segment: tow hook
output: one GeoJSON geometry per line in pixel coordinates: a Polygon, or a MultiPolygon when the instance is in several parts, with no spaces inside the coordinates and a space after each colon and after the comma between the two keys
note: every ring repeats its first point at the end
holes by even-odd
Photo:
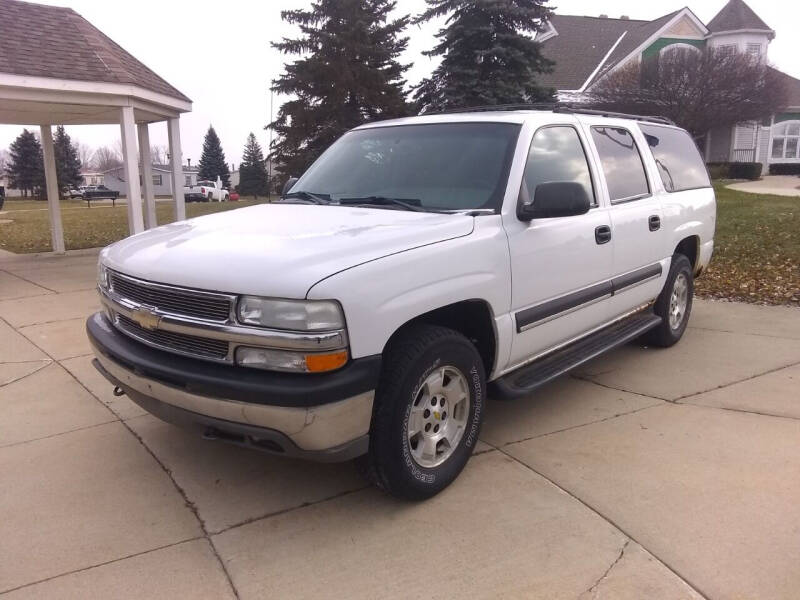
{"type": "Polygon", "coordinates": [[[125,395],[125,391],[121,388],[119,386],[115,386],[113,390],[113,395],[117,397],[120,397],[125,395]]]}

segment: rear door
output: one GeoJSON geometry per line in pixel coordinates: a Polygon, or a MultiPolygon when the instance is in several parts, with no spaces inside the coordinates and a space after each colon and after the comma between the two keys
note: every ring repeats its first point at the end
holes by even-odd
{"type": "Polygon", "coordinates": [[[607,119],[592,119],[585,124],[600,166],[608,200],[613,242],[613,299],[609,302],[615,313],[620,314],[653,300],[660,292],[667,270],[662,208],[659,195],[644,162],[645,142],[635,123],[628,121],[613,122],[607,119]]]}
{"type": "Polygon", "coordinates": [[[588,213],[582,215],[521,221],[515,213],[504,215],[504,226],[508,235],[512,281],[512,312],[515,330],[509,365],[517,365],[544,351],[581,335],[607,320],[610,279],[613,266],[613,243],[605,235],[611,231],[608,207],[598,201],[595,182],[597,174],[586,153],[586,138],[576,122],[565,116],[565,122],[539,127],[532,136],[518,202],[528,202],[535,197],[536,188],[540,183],[564,181],[581,183],[593,204],[588,213]]]}

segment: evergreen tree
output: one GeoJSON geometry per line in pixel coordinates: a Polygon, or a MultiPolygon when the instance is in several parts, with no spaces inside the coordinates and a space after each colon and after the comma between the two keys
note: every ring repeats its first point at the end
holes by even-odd
{"type": "Polygon", "coordinates": [[[230,188],[230,172],[221,144],[220,140],[212,125],[210,126],[204,139],[203,148],[199,164],[199,175],[200,179],[215,181],[217,177],[220,177],[224,188],[230,188]]]}
{"type": "Polygon", "coordinates": [[[271,125],[278,137],[270,149],[278,171],[286,177],[299,175],[334,141],[347,130],[369,120],[389,118],[407,114],[403,75],[409,66],[398,63],[398,58],[407,46],[408,38],[399,36],[409,22],[408,16],[390,21],[389,16],[396,3],[390,0],[314,0],[309,9],[282,11],[282,20],[299,27],[301,34],[297,39],[284,39],[271,45],[285,54],[300,55],[294,62],[285,65],[284,73],[273,83],[273,91],[295,97],[282,105],[276,119],[271,125]]]}
{"type": "Polygon", "coordinates": [[[243,195],[262,196],[268,194],[268,177],[265,160],[261,146],[257,142],[255,135],[251,132],[248,136],[239,170],[240,176],[239,193],[243,195]]]}
{"type": "Polygon", "coordinates": [[[24,196],[35,194],[39,195],[44,186],[44,167],[42,150],[40,142],[33,132],[24,129],[21,133],[9,147],[10,157],[6,170],[9,177],[10,187],[21,190],[24,196]]]}
{"type": "Polygon", "coordinates": [[[430,77],[422,81],[415,89],[414,97],[421,111],[426,112],[451,108],[545,101],[553,99],[554,90],[538,87],[536,80],[536,74],[550,72],[553,63],[542,56],[539,44],[533,41],[532,36],[550,15],[552,10],[545,6],[547,0],[426,0],[429,8],[414,20],[416,24],[447,15],[446,25],[437,33],[438,43],[433,49],[425,53],[429,56],[443,56],[442,61],[430,77]]]}
{"type": "Polygon", "coordinates": [[[58,126],[54,136],[54,150],[57,175],[58,187],[61,192],[65,191],[71,187],[80,185],[82,178],[80,171],[82,166],[78,153],[77,147],[73,145],[69,136],[66,132],[64,126],[58,126]]]}

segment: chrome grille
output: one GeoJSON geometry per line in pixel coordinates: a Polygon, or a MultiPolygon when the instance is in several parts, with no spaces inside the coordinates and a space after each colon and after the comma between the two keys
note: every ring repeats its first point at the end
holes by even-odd
{"type": "Polygon", "coordinates": [[[110,279],[111,291],[120,298],[128,299],[140,304],[144,304],[157,309],[163,312],[218,322],[226,322],[230,317],[233,301],[228,295],[174,287],[141,281],[110,271],[110,279]]]}
{"type": "Polygon", "coordinates": [[[229,350],[229,343],[226,341],[194,336],[161,330],[149,330],[142,327],[136,322],[121,314],[116,314],[116,326],[128,334],[145,342],[163,349],[188,355],[208,358],[221,361],[227,359],[229,350]]]}

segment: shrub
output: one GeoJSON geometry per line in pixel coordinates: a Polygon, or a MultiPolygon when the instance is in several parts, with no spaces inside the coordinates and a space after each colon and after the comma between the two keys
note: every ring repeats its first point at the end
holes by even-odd
{"type": "Polygon", "coordinates": [[[785,163],[779,163],[775,164],[771,164],[769,168],[769,174],[774,175],[800,175],[800,163],[795,163],[791,164],[785,163]]]}
{"type": "Polygon", "coordinates": [[[730,163],[724,162],[714,162],[712,163],[707,163],[709,174],[712,180],[725,179],[730,179],[730,163]]]}
{"type": "Polygon", "coordinates": [[[763,167],[762,163],[752,162],[735,162],[730,163],[729,176],[733,179],[739,179],[758,180],[761,176],[763,167]]]}

